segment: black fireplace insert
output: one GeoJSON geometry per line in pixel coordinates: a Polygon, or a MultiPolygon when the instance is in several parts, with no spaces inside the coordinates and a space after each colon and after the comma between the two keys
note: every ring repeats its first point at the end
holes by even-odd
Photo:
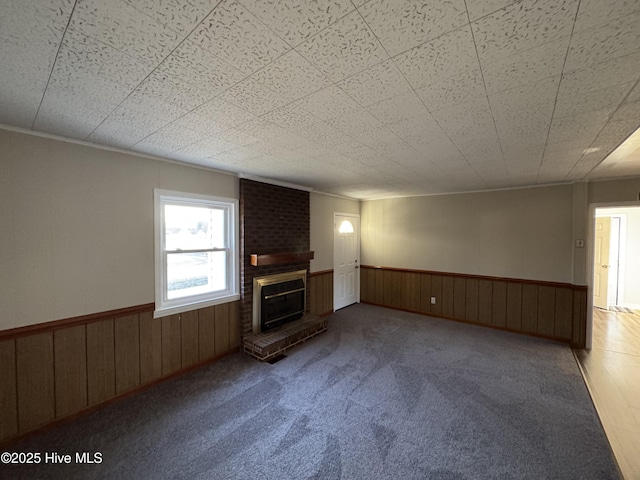
{"type": "Polygon", "coordinates": [[[261,290],[261,331],[264,332],[277,327],[285,323],[296,320],[303,317],[305,309],[305,283],[303,279],[292,280],[263,286],[261,290]]]}

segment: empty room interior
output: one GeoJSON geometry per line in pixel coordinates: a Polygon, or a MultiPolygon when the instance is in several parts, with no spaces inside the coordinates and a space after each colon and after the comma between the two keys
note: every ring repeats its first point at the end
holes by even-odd
{"type": "Polygon", "coordinates": [[[640,478],[640,1],[594,0],[187,0],[3,0],[0,4],[0,476],[4,478],[640,478]]]}

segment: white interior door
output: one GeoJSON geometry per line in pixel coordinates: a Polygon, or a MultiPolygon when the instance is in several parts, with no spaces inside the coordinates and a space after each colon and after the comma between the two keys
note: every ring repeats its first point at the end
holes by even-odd
{"type": "Polygon", "coordinates": [[[360,282],[359,267],[359,216],[335,213],[334,218],[334,310],[359,302],[359,286],[360,282]]]}
{"type": "Polygon", "coordinates": [[[594,275],[593,302],[594,306],[605,309],[608,309],[608,285],[610,237],[610,217],[597,217],[595,224],[594,261],[594,275]]]}

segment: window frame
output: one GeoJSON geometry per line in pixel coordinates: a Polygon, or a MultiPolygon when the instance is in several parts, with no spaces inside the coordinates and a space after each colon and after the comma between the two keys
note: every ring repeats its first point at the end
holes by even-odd
{"type": "MultiPolygon", "coordinates": [[[[155,303],[154,318],[175,314],[228,302],[239,299],[239,237],[238,200],[229,198],[158,189],[154,189],[154,236],[155,258],[155,303]],[[179,205],[204,208],[222,208],[225,212],[225,238],[227,245],[225,248],[202,249],[208,251],[227,251],[227,289],[220,291],[203,293],[172,299],[168,299],[167,276],[167,256],[174,251],[165,250],[165,205],[179,205]]],[[[185,254],[191,250],[183,250],[185,254]]]]}

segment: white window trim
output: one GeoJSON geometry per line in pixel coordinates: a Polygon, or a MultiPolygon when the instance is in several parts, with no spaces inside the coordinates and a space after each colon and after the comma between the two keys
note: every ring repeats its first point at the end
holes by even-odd
{"type": "Polygon", "coordinates": [[[158,189],[154,189],[154,234],[155,256],[155,308],[153,317],[157,318],[238,300],[240,296],[239,233],[239,225],[238,200],[234,199],[158,189]],[[163,252],[163,206],[165,202],[178,202],[208,204],[228,208],[229,216],[228,221],[232,231],[229,234],[230,249],[229,274],[230,278],[229,289],[222,293],[197,295],[171,300],[166,299],[164,286],[165,282],[166,269],[163,252]]]}

